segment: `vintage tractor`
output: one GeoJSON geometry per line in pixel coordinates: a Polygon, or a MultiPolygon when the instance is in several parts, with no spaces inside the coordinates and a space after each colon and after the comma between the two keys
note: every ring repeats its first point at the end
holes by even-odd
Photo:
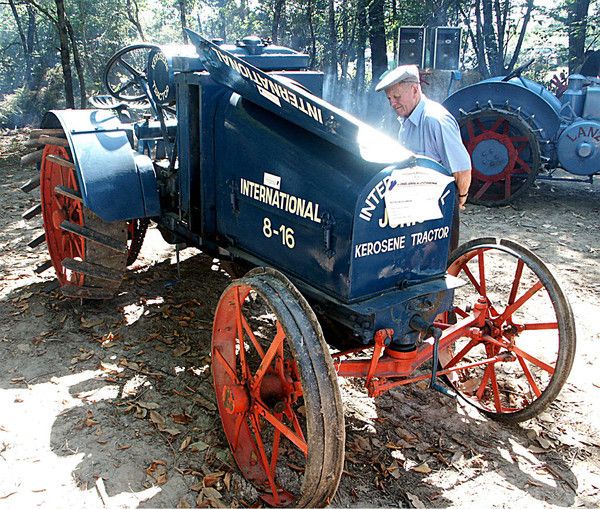
{"type": "Polygon", "coordinates": [[[444,104],[459,122],[464,143],[472,158],[472,182],[469,200],[473,203],[490,206],[506,205],[523,194],[537,178],[544,179],[565,180],[553,174],[560,167],[587,182],[600,172],[600,78],[574,74],[569,77],[567,89],[561,94],[560,99],[540,84],[521,77],[521,73],[532,64],[532,60],[505,76],[488,79],[456,91],[445,100],[444,104]]]}
{"type": "Polygon", "coordinates": [[[345,425],[337,377],[362,377],[371,396],[411,383],[428,380],[432,388],[465,401],[492,418],[514,423],[538,415],[556,396],[569,374],[575,351],[575,329],[571,307],[556,280],[538,257],[511,241],[489,238],[471,241],[448,254],[456,187],[448,171],[430,159],[413,156],[397,143],[319,98],[323,74],[307,70],[308,56],[249,37],[234,45],[214,44],[189,31],[192,47],[129,46],[109,61],[105,79],[112,99],[96,99],[96,110],[49,111],[30,143],[40,148],[23,162],[39,160],[40,180],[26,183],[25,190],[41,189],[41,206],[25,213],[28,218],[42,211],[44,231],[31,245],[46,243],[51,260],[41,268],[53,267],[64,295],[85,299],[109,299],[118,289],[127,265],[136,257],[148,220],[155,221],[167,242],[195,246],[247,273],[226,287],[215,310],[211,352],[214,389],[225,436],[242,475],[253,485],[264,502],[277,506],[320,506],[328,503],[336,492],[344,464],[345,425]],[[154,112],[133,123],[128,102],[139,108],[141,100],[154,112]]]}

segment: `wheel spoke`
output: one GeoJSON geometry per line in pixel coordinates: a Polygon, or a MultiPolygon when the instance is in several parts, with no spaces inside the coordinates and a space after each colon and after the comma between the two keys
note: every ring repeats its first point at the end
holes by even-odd
{"type": "Polygon", "coordinates": [[[485,126],[481,120],[482,119],[477,118],[475,121],[475,122],[477,126],[481,131],[482,133],[485,132],[489,131],[485,126]]]}
{"type": "Polygon", "coordinates": [[[520,165],[521,169],[525,171],[526,173],[530,173],[531,171],[531,169],[529,165],[519,157],[517,157],[516,160],[516,162],[520,165]]]}
{"type": "Polygon", "coordinates": [[[524,330],[558,330],[558,322],[548,322],[544,323],[540,322],[541,323],[532,323],[522,324],[520,327],[524,330]]]}
{"type": "Polygon", "coordinates": [[[116,62],[116,64],[119,64],[125,69],[135,78],[145,78],[144,73],[139,71],[134,67],[131,64],[127,63],[121,56],[116,62]]]}
{"type": "Polygon", "coordinates": [[[245,348],[244,333],[242,325],[242,318],[243,314],[242,309],[242,304],[240,301],[240,296],[239,287],[235,287],[235,297],[236,329],[237,336],[239,343],[239,355],[242,380],[250,379],[251,375],[247,361],[245,348]]]}
{"type": "Polygon", "coordinates": [[[255,389],[259,386],[269,366],[277,353],[285,338],[285,334],[279,322],[277,322],[277,331],[274,339],[261,361],[260,365],[255,374],[251,384],[252,388],[255,389]]]}
{"type": "Polygon", "coordinates": [[[218,362],[225,371],[225,372],[231,379],[234,383],[239,385],[240,382],[237,376],[233,367],[231,367],[224,357],[220,350],[220,346],[213,349],[213,356],[214,360],[218,361],[218,362]]]}
{"type": "Polygon", "coordinates": [[[522,306],[536,293],[543,287],[542,282],[538,281],[517,300],[513,303],[507,306],[507,307],[499,318],[499,322],[505,321],[518,309],[522,306]]]}
{"type": "Polygon", "coordinates": [[[504,118],[505,117],[499,116],[498,117],[491,128],[490,127],[490,131],[498,132],[498,128],[500,127],[503,122],[506,122],[504,118]]]}
{"type": "Polygon", "coordinates": [[[512,194],[511,180],[511,176],[512,175],[508,174],[505,179],[504,188],[504,198],[509,200],[512,194]]]}
{"type": "Polygon", "coordinates": [[[493,364],[489,366],[491,369],[490,374],[490,378],[491,384],[494,400],[494,404],[497,412],[502,412],[502,407],[500,399],[500,395],[499,388],[496,376],[495,366],[493,364]]]}
{"type": "Polygon", "coordinates": [[[113,90],[114,95],[118,95],[130,88],[134,85],[136,85],[136,83],[134,80],[130,80],[118,88],[113,90]]]}
{"type": "Polygon", "coordinates": [[[277,486],[271,471],[264,444],[260,432],[259,418],[256,414],[251,414],[251,418],[254,428],[255,428],[253,434],[256,444],[256,449],[261,462],[274,498],[275,504],[279,505],[279,498],[277,486]]]}
{"type": "Polygon", "coordinates": [[[241,319],[243,328],[247,334],[255,348],[261,359],[264,358],[264,350],[258,341],[254,333],[251,329],[245,317],[242,314],[241,319]]]}
{"type": "Polygon", "coordinates": [[[464,357],[474,346],[478,344],[478,341],[471,339],[461,350],[460,352],[453,357],[447,365],[443,366],[444,369],[449,369],[453,367],[464,358],[464,357]]]}
{"type": "Polygon", "coordinates": [[[275,470],[278,458],[281,433],[279,429],[276,428],[274,432],[272,450],[270,466],[271,475],[275,477],[275,470]]]}
{"type": "Polygon", "coordinates": [[[466,125],[468,133],[469,139],[470,140],[472,140],[475,136],[474,131],[473,124],[471,120],[467,120],[466,125]]]}
{"type": "Polygon", "coordinates": [[[308,446],[305,440],[299,436],[284,423],[273,415],[265,406],[258,402],[260,409],[259,411],[263,418],[269,422],[274,428],[278,430],[287,438],[302,452],[306,455],[308,452],[308,446]]]}
{"type": "Polygon", "coordinates": [[[498,347],[504,348],[518,356],[520,356],[544,370],[551,374],[554,374],[555,370],[552,366],[525,351],[516,345],[512,345],[508,342],[495,339],[488,336],[486,338],[489,342],[494,344],[498,347]]]}
{"type": "Polygon", "coordinates": [[[517,356],[518,361],[522,368],[527,380],[537,398],[541,396],[541,392],[535,381],[531,372],[529,368],[526,364],[523,358],[519,356],[517,356]]]}
{"type": "Polygon", "coordinates": [[[481,249],[477,251],[479,275],[480,287],[479,293],[483,296],[487,296],[486,286],[485,269],[484,254],[484,250],[481,249]]]}
{"type": "Polygon", "coordinates": [[[486,181],[477,192],[474,197],[476,199],[478,199],[489,189],[493,182],[491,181],[486,181]]]}
{"type": "Polygon", "coordinates": [[[517,262],[517,266],[512,284],[508,302],[509,305],[513,304],[516,297],[522,274],[524,266],[524,262],[520,258],[517,262]]]}
{"type": "MultiPolygon", "coordinates": [[[[482,292],[481,287],[479,283],[475,278],[473,274],[467,265],[463,265],[462,270],[464,271],[468,278],[475,288],[479,295],[484,296],[482,292]]],[[[466,313],[465,317],[469,315],[467,314],[466,313]]]]}

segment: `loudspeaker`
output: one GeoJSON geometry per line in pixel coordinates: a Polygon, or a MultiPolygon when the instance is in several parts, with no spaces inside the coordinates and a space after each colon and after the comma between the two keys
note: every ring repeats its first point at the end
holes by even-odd
{"type": "Polygon", "coordinates": [[[422,68],[424,64],[425,27],[407,26],[399,28],[398,63],[400,65],[414,64],[422,68]]]}
{"type": "Polygon", "coordinates": [[[457,70],[459,66],[461,42],[461,28],[457,27],[435,27],[435,41],[433,47],[433,68],[443,70],[457,70]]]}

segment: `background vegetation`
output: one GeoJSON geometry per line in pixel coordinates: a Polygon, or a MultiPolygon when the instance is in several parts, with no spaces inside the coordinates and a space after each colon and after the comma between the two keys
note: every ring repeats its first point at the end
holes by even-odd
{"type": "MultiPolygon", "coordinates": [[[[464,28],[463,67],[476,70],[485,77],[507,73],[529,56],[537,57],[536,78],[544,79],[547,71],[563,65],[572,70],[581,64],[585,50],[598,48],[598,0],[559,0],[551,6],[536,5],[535,0],[192,0],[0,0],[0,126],[13,127],[36,122],[40,113],[52,107],[85,107],[89,96],[101,91],[103,65],[117,49],[136,41],[150,41],[160,43],[187,42],[182,28],[189,27],[211,37],[219,37],[231,42],[251,33],[270,38],[272,42],[307,52],[311,58],[311,66],[326,71],[327,77],[327,97],[361,97],[384,71],[392,65],[397,49],[398,27],[405,25],[460,26],[464,28]]],[[[357,110],[357,104],[346,102],[343,106],[357,110]]]]}

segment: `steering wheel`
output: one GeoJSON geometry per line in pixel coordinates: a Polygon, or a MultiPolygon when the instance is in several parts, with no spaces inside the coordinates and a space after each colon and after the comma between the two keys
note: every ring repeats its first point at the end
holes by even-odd
{"type": "Polygon", "coordinates": [[[124,47],[113,55],[106,64],[103,77],[104,84],[109,94],[113,97],[121,101],[139,101],[148,99],[148,79],[147,69],[149,52],[158,47],[157,45],[141,43],[124,47]]]}
{"type": "Polygon", "coordinates": [[[536,59],[534,58],[533,58],[524,64],[514,69],[507,75],[501,80],[504,81],[508,81],[513,78],[516,77],[520,77],[521,73],[529,67],[534,63],[536,59]]]}

